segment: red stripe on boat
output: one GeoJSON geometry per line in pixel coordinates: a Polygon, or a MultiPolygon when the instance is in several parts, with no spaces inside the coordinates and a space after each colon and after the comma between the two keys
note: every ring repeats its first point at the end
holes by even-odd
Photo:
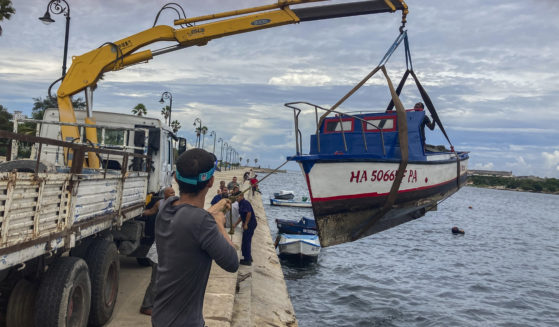
{"type": "MultiPolygon", "coordinates": [[[[372,193],[363,193],[351,195],[344,195],[328,197],[318,198],[311,198],[313,202],[322,202],[335,200],[354,199],[359,198],[374,197],[387,196],[390,192],[384,193],[380,193],[374,192],[372,193]]],[[[456,179],[452,179],[452,180],[429,186],[420,187],[416,188],[403,190],[399,190],[398,193],[403,193],[415,191],[419,191],[433,188],[441,186],[452,182],[456,182],[456,179]]],[[[308,175],[307,177],[307,183],[308,181],[308,175]]],[[[310,184],[309,189],[310,191],[310,184]]]]}

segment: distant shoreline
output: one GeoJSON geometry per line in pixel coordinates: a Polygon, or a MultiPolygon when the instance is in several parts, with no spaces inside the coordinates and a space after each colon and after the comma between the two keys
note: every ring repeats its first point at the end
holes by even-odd
{"type": "Polygon", "coordinates": [[[551,178],[526,178],[506,177],[484,176],[468,176],[468,186],[501,190],[505,190],[521,192],[525,192],[549,194],[559,195],[559,179],[551,178]]]}

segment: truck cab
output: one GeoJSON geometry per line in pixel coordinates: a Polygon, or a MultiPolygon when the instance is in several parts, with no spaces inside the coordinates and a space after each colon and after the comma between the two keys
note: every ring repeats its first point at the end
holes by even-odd
{"type": "MultiPolygon", "coordinates": [[[[158,193],[164,188],[171,185],[172,179],[173,165],[175,158],[175,142],[183,143],[181,138],[177,137],[170,128],[156,118],[117,113],[94,111],[97,129],[99,147],[145,154],[151,157],[151,163],[135,158],[129,165],[129,170],[137,171],[149,164],[148,193],[158,193]]],[[[44,114],[43,123],[38,125],[38,136],[53,139],[62,140],[59,123],[59,113],[57,109],[47,109],[44,114]]],[[[57,146],[47,145],[41,149],[41,161],[54,166],[65,166],[64,154],[57,146]]],[[[122,158],[101,155],[102,167],[111,170],[122,170],[122,158]]],[[[78,127],[83,130],[86,116],[86,111],[76,111],[75,113],[78,127]]]]}

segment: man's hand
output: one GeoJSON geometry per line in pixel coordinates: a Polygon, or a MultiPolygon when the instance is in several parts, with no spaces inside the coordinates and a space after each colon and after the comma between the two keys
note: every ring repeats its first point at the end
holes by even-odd
{"type": "Polygon", "coordinates": [[[211,214],[213,215],[218,212],[222,213],[231,209],[231,201],[228,199],[222,199],[217,203],[210,207],[207,211],[211,214]]]}
{"type": "Polygon", "coordinates": [[[217,224],[221,226],[225,226],[225,224],[226,218],[224,213],[220,211],[214,213],[213,212],[211,213],[215,220],[217,224]]]}
{"type": "Polygon", "coordinates": [[[243,230],[248,230],[248,224],[243,224],[243,230]]]}

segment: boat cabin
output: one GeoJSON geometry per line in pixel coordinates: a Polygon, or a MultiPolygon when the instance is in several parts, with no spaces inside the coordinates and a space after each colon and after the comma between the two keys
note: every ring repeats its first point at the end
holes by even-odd
{"type": "MultiPolygon", "coordinates": [[[[309,155],[318,155],[322,156],[335,155],[365,156],[369,158],[390,159],[400,159],[400,152],[396,110],[382,113],[373,113],[350,115],[338,115],[325,118],[315,134],[311,135],[309,155]]],[[[409,161],[426,161],[425,143],[423,128],[425,128],[423,123],[426,111],[415,109],[406,110],[409,150],[409,161]]]]}

